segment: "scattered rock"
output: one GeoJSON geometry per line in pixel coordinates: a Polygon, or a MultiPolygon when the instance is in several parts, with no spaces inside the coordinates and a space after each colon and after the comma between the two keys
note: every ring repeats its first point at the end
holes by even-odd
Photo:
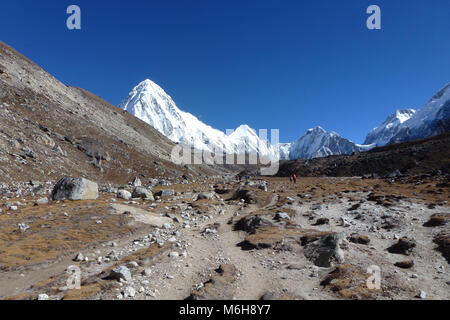
{"type": "Polygon", "coordinates": [[[348,240],[353,243],[368,245],[370,243],[370,239],[366,236],[364,235],[360,235],[356,233],[354,233],[349,236],[351,237],[348,237],[348,240]]]}
{"type": "Polygon", "coordinates": [[[344,217],[340,217],[340,226],[347,227],[349,227],[351,225],[349,221],[345,218],[344,217]]]}
{"type": "Polygon", "coordinates": [[[317,225],[322,225],[329,224],[329,219],[324,217],[320,218],[318,218],[314,224],[314,225],[319,226],[317,225]]]}
{"type": "Polygon", "coordinates": [[[420,293],[415,297],[422,299],[426,299],[427,296],[426,292],[421,290],[420,293]]]}
{"type": "Polygon", "coordinates": [[[278,221],[283,220],[290,220],[290,217],[288,213],[282,212],[277,212],[275,215],[274,220],[278,221]]]}
{"type": "Polygon", "coordinates": [[[198,200],[206,199],[209,200],[213,199],[214,195],[214,193],[212,192],[204,192],[200,193],[197,197],[197,201],[198,200]]]}
{"type": "Polygon", "coordinates": [[[140,198],[148,200],[153,201],[155,200],[151,191],[147,190],[145,187],[139,186],[134,189],[132,194],[132,198],[140,198]]]}
{"type": "Polygon", "coordinates": [[[438,245],[438,249],[442,254],[449,264],[450,264],[450,230],[445,230],[436,235],[433,241],[438,245]]]}
{"type": "Polygon", "coordinates": [[[134,297],[136,293],[135,289],[133,287],[127,286],[129,287],[126,287],[123,294],[124,296],[124,298],[130,297],[134,297]]]}
{"type": "Polygon", "coordinates": [[[46,294],[39,294],[37,298],[37,300],[49,300],[49,296],[46,294]]]}
{"type": "Polygon", "coordinates": [[[24,223],[19,223],[18,225],[19,229],[23,232],[27,231],[27,230],[31,227],[26,224],[24,223]]]}
{"type": "Polygon", "coordinates": [[[125,266],[119,266],[119,267],[112,269],[110,273],[108,278],[118,280],[122,279],[128,282],[129,281],[132,279],[130,270],[125,266]]]}
{"type": "Polygon", "coordinates": [[[430,219],[424,225],[424,226],[429,227],[443,226],[447,224],[448,221],[450,221],[450,213],[436,213],[432,215],[431,215],[430,219]]]}
{"type": "Polygon", "coordinates": [[[82,253],[78,253],[74,259],[72,260],[80,262],[84,260],[85,257],[84,256],[82,253]]]}
{"type": "Polygon", "coordinates": [[[165,190],[161,190],[153,194],[156,196],[160,197],[173,196],[174,194],[174,190],[172,189],[163,189],[165,190]]]}
{"type": "Polygon", "coordinates": [[[124,189],[118,191],[117,197],[125,200],[130,200],[132,196],[130,192],[126,190],[122,190],[124,189]]]}
{"type": "Polygon", "coordinates": [[[67,200],[93,200],[98,198],[98,187],[97,183],[88,180],[84,178],[69,178],[65,177],[58,181],[54,187],[52,192],[50,198],[55,201],[67,200]]]}
{"type": "Polygon", "coordinates": [[[399,254],[410,255],[412,251],[416,246],[416,244],[415,240],[411,238],[404,237],[400,239],[399,239],[397,243],[388,248],[389,253],[399,254]]]}
{"type": "Polygon", "coordinates": [[[343,235],[334,233],[323,236],[318,240],[306,244],[304,251],[305,256],[317,266],[322,267],[330,267],[333,262],[340,263],[344,263],[344,255],[340,245],[343,235]]]}
{"type": "Polygon", "coordinates": [[[141,180],[137,177],[136,176],[131,184],[131,185],[135,187],[139,187],[143,185],[142,184],[141,180]]]}
{"type": "Polygon", "coordinates": [[[395,263],[394,265],[400,268],[404,269],[408,269],[413,267],[414,266],[414,262],[411,260],[407,260],[405,261],[400,261],[395,263]]]}
{"type": "Polygon", "coordinates": [[[48,198],[41,198],[37,200],[36,199],[36,204],[48,204],[49,201],[48,198]]]}

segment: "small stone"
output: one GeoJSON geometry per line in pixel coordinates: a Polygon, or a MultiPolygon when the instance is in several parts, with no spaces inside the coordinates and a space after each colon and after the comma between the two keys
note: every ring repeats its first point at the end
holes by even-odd
{"type": "Polygon", "coordinates": [[[39,294],[37,300],[48,300],[49,298],[50,297],[46,294],[39,294]]]}
{"type": "Polygon", "coordinates": [[[110,278],[118,280],[122,279],[126,281],[131,281],[131,273],[129,269],[125,266],[119,266],[119,267],[112,269],[109,276],[110,278]]]}
{"type": "Polygon", "coordinates": [[[26,224],[24,223],[19,223],[18,225],[19,229],[23,232],[27,231],[30,227],[26,224]]]}
{"type": "Polygon", "coordinates": [[[278,212],[277,214],[276,212],[274,219],[276,220],[280,220],[284,219],[286,220],[290,220],[290,217],[288,213],[284,212],[278,212]]]}
{"type": "Polygon", "coordinates": [[[124,292],[124,296],[125,298],[128,297],[134,297],[136,293],[135,289],[132,287],[129,286],[125,288],[124,292]]]}
{"type": "Polygon", "coordinates": [[[173,258],[179,257],[179,253],[177,252],[170,252],[169,255],[172,259],[173,258]]]}
{"type": "Polygon", "coordinates": [[[48,204],[48,198],[41,198],[37,200],[36,203],[39,204],[48,204]]]}
{"type": "Polygon", "coordinates": [[[143,272],[142,270],[142,275],[146,276],[150,276],[152,272],[150,268],[144,268],[143,272]]]}
{"type": "Polygon", "coordinates": [[[341,217],[340,220],[340,226],[347,227],[349,227],[351,224],[343,217],[341,217]]]}
{"type": "Polygon", "coordinates": [[[410,255],[412,251],[416,246],[416,244],[415,240],[411,238],[404,237],[400,239],[399,239],[397,243],[396,243],[387,249],[391,253],[399,254],[410,255]]]}
{"type": "Polygon", "coordinates": [[[407,269],[408,269],[414,266],[414,262],[412,260],[409,260],[405,261],[400,261],[395,263],[394,265],[400,268],[407,269]]]}
{"type": "Polygon", "coordinates": [[[125,190],[119,190],[118,195],[117,193],[117,197],[125,200],[130,200],[131,198],[131,193],[129,191],[125,190]]]}
{"type": "Polygon", "coordinates": [[[426,292],[421,290],[419,294],[416,296],[421,299],[425,299],[427,296],[426,292]]]}

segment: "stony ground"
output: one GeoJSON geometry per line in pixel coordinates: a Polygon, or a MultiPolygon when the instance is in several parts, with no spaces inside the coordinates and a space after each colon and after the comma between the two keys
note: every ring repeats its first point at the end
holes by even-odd
{"type": "Polygon", "coordinates": [[[36,195],[36,186],[23,186],[20,191],[3,186],[0,204],[0,299],[133,299],[450,299],[449,247],[450,237],[449,183],[442,177],[392,180],[349,178],[300,178],[295,185],[284,178],[255,178],[248,182],[237,182],[231,177],[178,184],[167,182],[155,183],[152,189],[154,196],[162,189],[169,190],[167,196],[155,197],[154,201],[138,199],[125,200],[117,197],[117,188],[134,189],[130,186],[101,187],[102,192],[97,200],[45,202],[53,183],[44,184],[36,195]],[[73,264],[81,268],[81,289],[67,288],[68,268],[73,264]],[[366,281],[372,275],[366,272],[371,265],[380,270],[380,288],[369,288],[366,281]]]}

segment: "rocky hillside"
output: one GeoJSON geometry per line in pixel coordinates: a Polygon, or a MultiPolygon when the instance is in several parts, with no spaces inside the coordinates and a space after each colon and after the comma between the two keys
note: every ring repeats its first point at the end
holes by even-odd
{"type": "Polygon", "coordinates": [[[380,176],[399,176],[405,174],[411,175],[430,174],[450,174],[450,150],[448,147],[450,144],[450,133],[446,133],[441,135],[429,138],[374,148],[367,152],[355,153],[351,155],[332,156],[307,160],[301,159],[281,162],[278,176],[287,176],[295,172],[298,176],[380,176]]]}
{"type": "Polygon", "coordinates": [[[138,176],[142,178],[206,174],[214,174],[218,172],[213,168],[200,166],[192,167],[174,165],[170,160],[170,153],[174,144],[156,130],[142,121],[83,89],[67,86],[59,81],[35,64],[5,44],[0,41],[0,182],[7,182],[37,180],[55,180],[63,176],[85,176],[99,182],[105,181],[123,183],[130,181],[131,177],[138,176]]]}

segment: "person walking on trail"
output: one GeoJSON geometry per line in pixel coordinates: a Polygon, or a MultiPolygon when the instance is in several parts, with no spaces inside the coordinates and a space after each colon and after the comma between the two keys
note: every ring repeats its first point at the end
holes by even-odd
{"type": "Polygon", "coordinates": [[[291,184],[293,182],[293,178],[291,174],[289,177],[291,184]]]}
{"type": "Polygon", "coordinates": [[[296,174],[293,174],[292,177],[295,185],[296,182],[296,178],[297,180],[296,174]]]}

